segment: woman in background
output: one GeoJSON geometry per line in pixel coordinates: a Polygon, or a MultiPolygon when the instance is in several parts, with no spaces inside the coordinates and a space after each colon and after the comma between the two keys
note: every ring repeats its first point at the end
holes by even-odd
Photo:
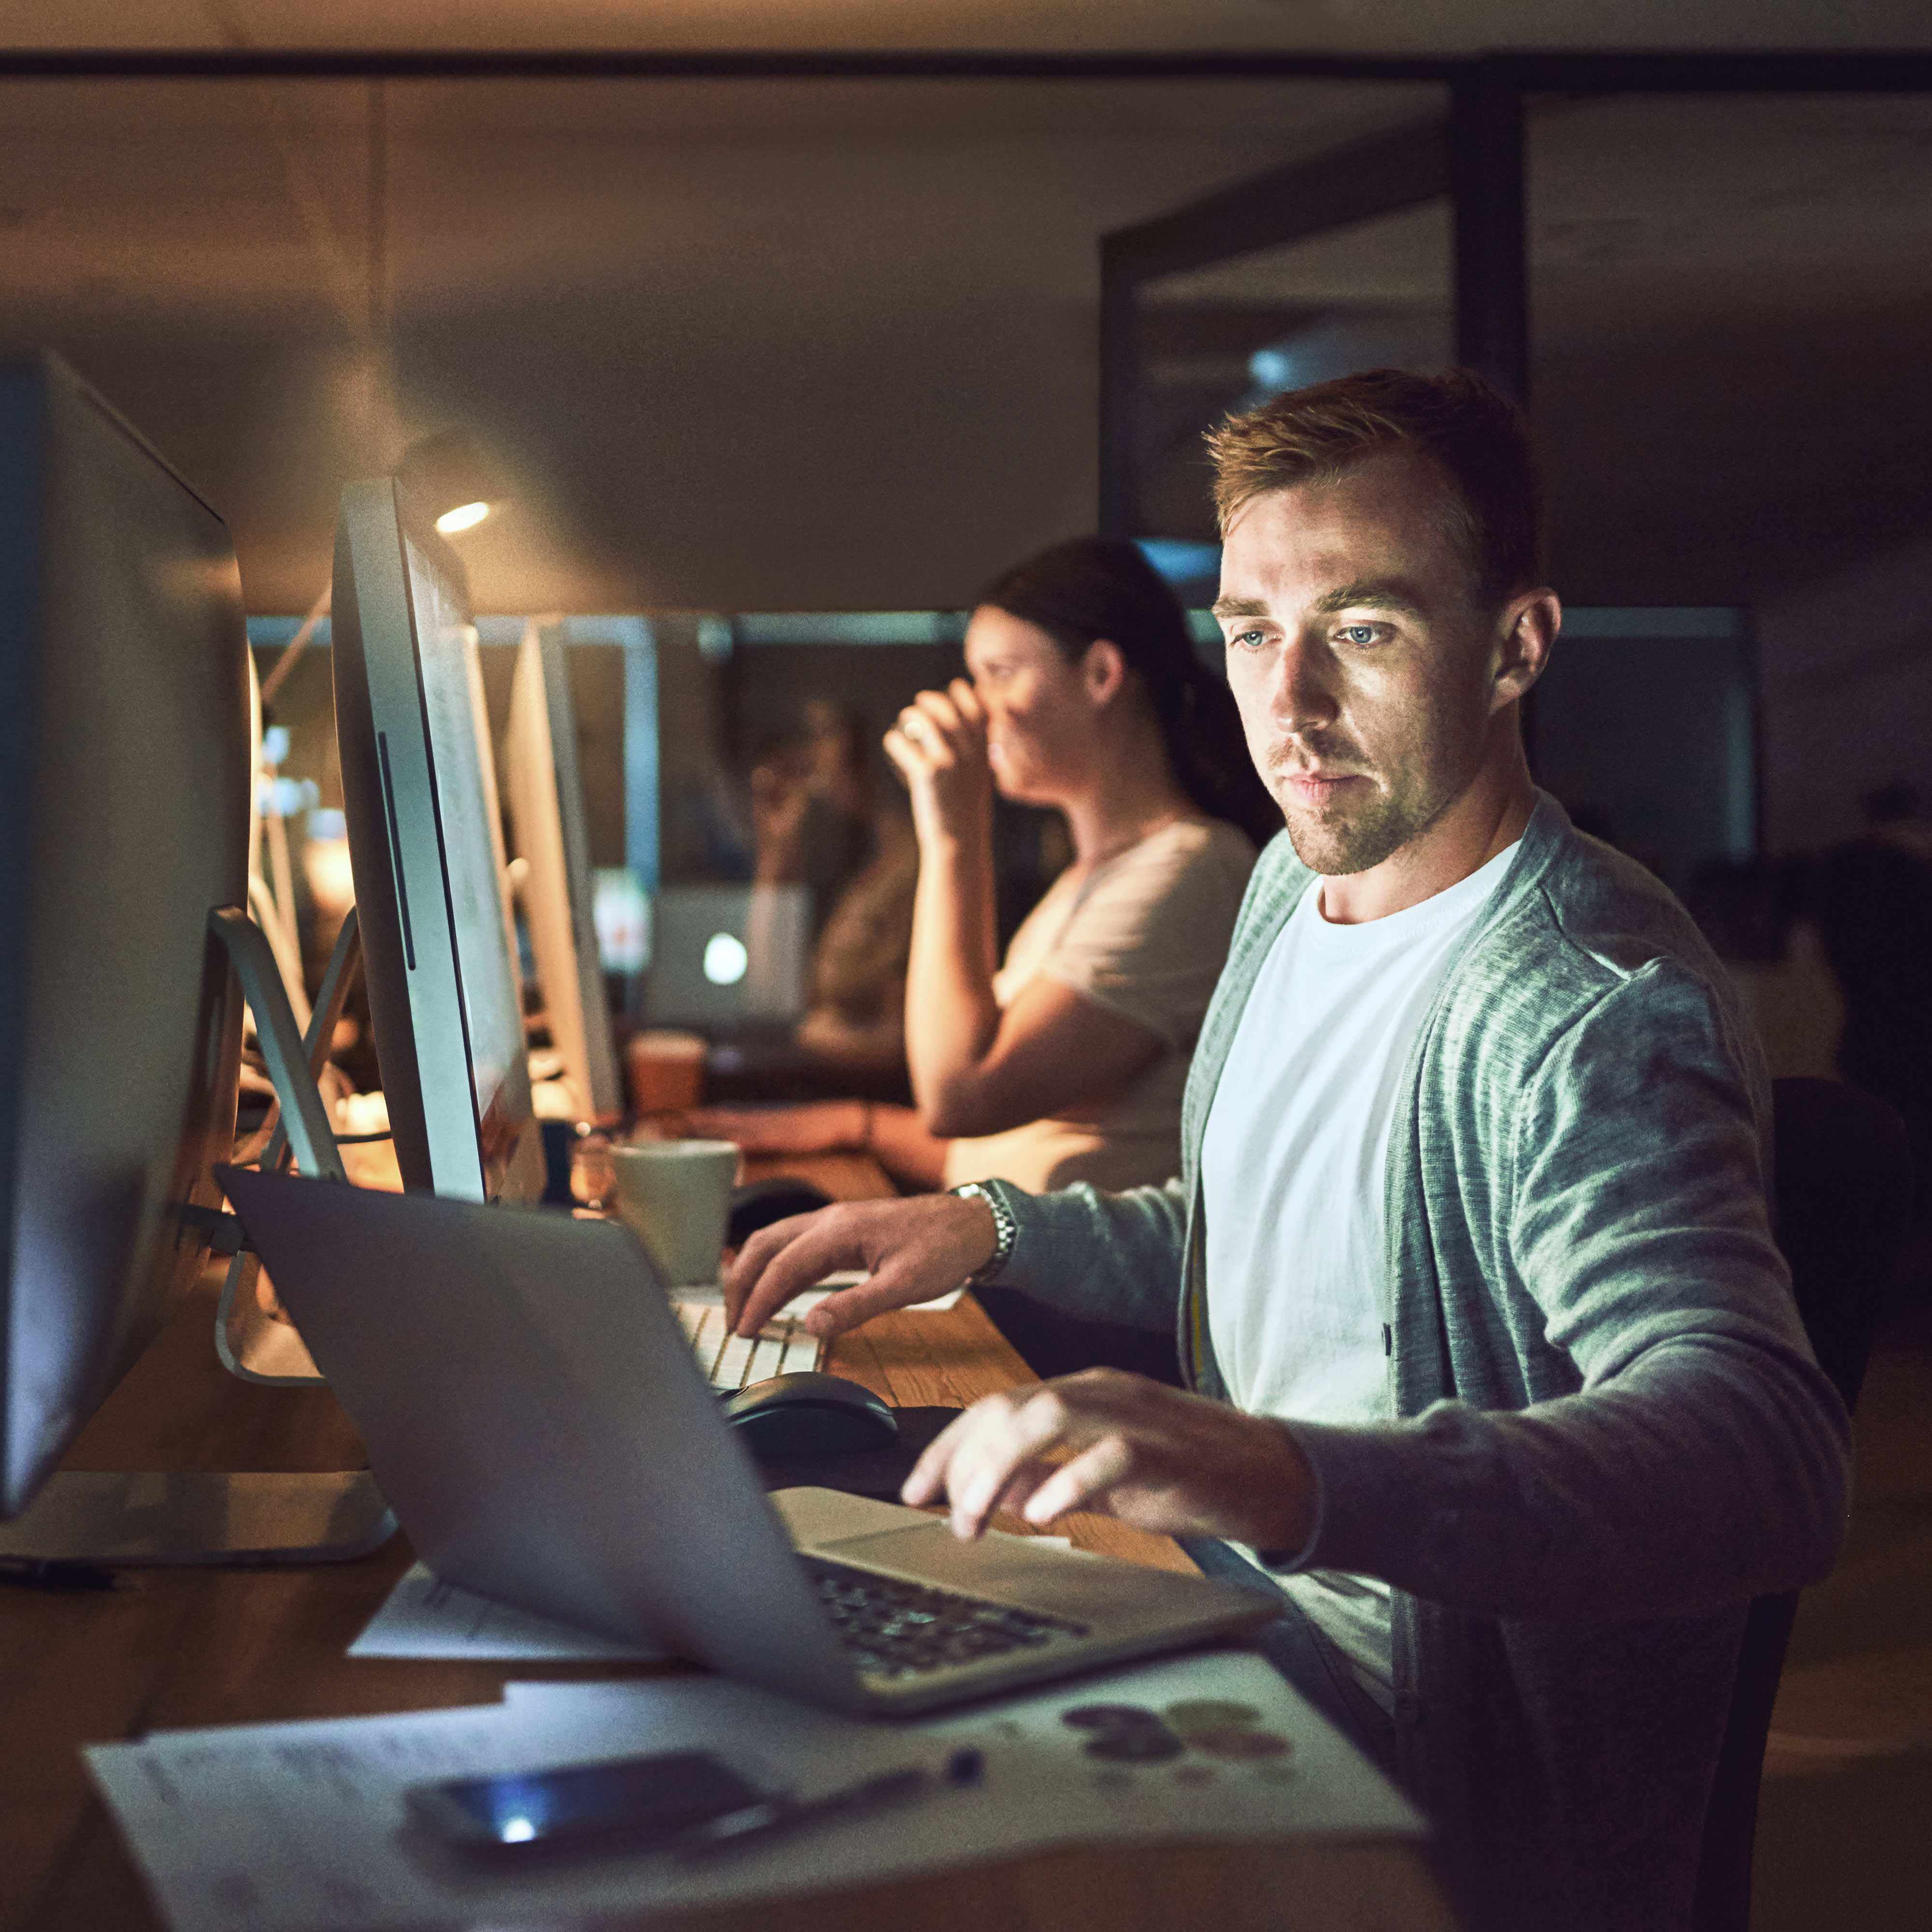
{"type": "Polygon", "coordinates": [[[690,1125],[761,1151],[805,1153],[864,1147],[903,1184],[930,1187],[997,1176],[1036,1192],[1085,1180],[1110,1190],[1162,1181],[1178,1170],[1180,1103],[1194,1042],[1221,967],[1258,843],[1280,829],[1280,814],[1254,773],[1227,686],[1196,655],[1178,599],[1131,542],[1090,537],[1054,545],[996,580],[975,609],[965,637],[968,679],[920,694],[886,734],[884,748],[909,788],[920,860],[906,998],[906,1047],[916,1109],[835,1100],[772,1111],[705,1110],[690,1125]],[[1063,813],[1074,855],[997,960],[992,808],[994,787],[1005,796],[1063,813]]]}
{"type": "MultiPolygon", "coordinates": [[[[905,1004],[906,1052],[916,1108],[835,1100],[767,1112],[708,1110],[690,1117],[690,1130],[762,1151],[800,1154],[863,1148],[903,1184],[927,1188],[999,1177],[1033,1192],[1086,1181],[1111,1190],[1163,1182],[1179,1170],[1179,1117],[1188,1066],[1259,844],[1281,828],[1279,813],[1253,770],[1231,693],[1196,655],[1179,600],[1131,542],[1090,537],[1058,544],[1010,570],[986,592],[965,635],[968,679],[920,694],[886,736],[885,748],[908,788],[920,856],[905,1004]],[[992,795],[1063,813],[1074,854],[996,961],[992,795]]],[[[986,1312],[1034,1372],[1047,1377],[1102,1362],[1178,1382],[1174,1340],[1061,1316],[1010,1288],[975,1291],[986,1312]]]]}

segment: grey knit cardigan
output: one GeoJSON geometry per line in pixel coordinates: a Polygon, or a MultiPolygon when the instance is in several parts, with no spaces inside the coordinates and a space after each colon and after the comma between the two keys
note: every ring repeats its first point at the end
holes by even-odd
{"type": "MultiPolygon", "coordinates": [[[[1408,1062],[1386,1167],[1389,1248],[1384,1290],[1391,1421],[1370,1426],[1289,1421],[1318,1479],[1318,1526],[1307,1548],[1281,1562],[1370,1573],[1392,1586],[1399,1774],[1432,1817],[1451,1895],[1474,1927],[1667,1928],[1688,1924],[1703,1820],[1748,1599],[1820,1578],[1835,1560],[1848,1510],[1847,1418],[1808,1346],[1768,1220],[1769,1086],[1761,1048],[1726,973],[1676,901],[1642,868],[1576,830],[1550,797],[1540,795],[1515,858],[1421,1026],[1408,1062]]],[[[1070,1312],[1178,1331],[1192,1385],[1226,1400],[1205,1323],[1200,1146],[1214,1088],[1263,959],[1312,877],[1278,837],[1258,862],[1193,1063],[1183,1119],[1183,1174],[1163,1188],[1030,1196],[1002,1185],[1018,1233],[1002,1279],[1070,1312]]],[[[1282,1292],[1292,1293],[1295,1230],[1282,1228],[1282,1292]]]]}

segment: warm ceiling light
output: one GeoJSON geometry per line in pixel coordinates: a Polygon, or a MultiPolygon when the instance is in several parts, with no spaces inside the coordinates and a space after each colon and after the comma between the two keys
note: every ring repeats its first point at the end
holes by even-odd
{"type": "Polygon", "coordinates": [[[449,510],[436,518],[434,526],[438,532],[447,536],[470,529],[484,520],[490,513],[490,505],[486,502],[479,500],[469,502],[449,510]]]}
{"type": "Polygon", "coordinates": [[[432,518],[438,531],[446,535],[472,528],[508,500],[502,480],[478,453],[466,432],[452,428],[418,440],[406,451],[395,473],[420,514],[432,518]]]}

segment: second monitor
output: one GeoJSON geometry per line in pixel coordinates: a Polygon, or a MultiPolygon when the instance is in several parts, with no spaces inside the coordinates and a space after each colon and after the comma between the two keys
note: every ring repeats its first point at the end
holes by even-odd
{"type": "Polygon", "coordinates": [[[574,707],[566,657],[564,623],[530,623],[517,654],[503,770],[515,844],[524,869],[520,896],[549,1029],[571,1090],[573,1119],[608,1123],[622,1114],[622,1102],[594,916],[594,886],[574,707]]]}
{"type": "Polygon", "coordinates": [[[543,1157],[532,1113],[520,997],[506,934],[486,726],[478,720],[476,644],[461,562],[392,478],[346,485],[338,533],[333,596],[336,718],[348,828],[374,1029],[398,1162],[406,1186],[472,1199],[537,1200],[544,1189],[543,1157]]]}

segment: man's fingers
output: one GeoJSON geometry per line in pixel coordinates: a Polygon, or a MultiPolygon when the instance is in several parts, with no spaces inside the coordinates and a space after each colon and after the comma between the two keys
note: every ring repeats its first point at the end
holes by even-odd
{"type": "Polygon", "coordinates": [[[988,1517],[1004,1507],[1030,1498],[1044,1478],[1043,1456],[1063,1444],[1072,1420],[1056,1395],[1045,1389],[1022,1396],[992,1396],[975,1406],[933,1444],[914,1472],[922,1500],[938,1500],[941,1486],[950,1502],[952,1528],[963,1539],[981,1534],[988,1517]]]}
{"type": "Polygon", "coordinates": [[[1028,1522],[1048,1524],[1063,1515],[1102,1501],[1107,1492],[1127,1479],[1132,1472],[1134,1458],[1129,1444],[1120,1436],[1109,1434],[1051,1472],[1046,1479],[1035,1487],[1019,1508],[1028,1522]]]}
{"type": "Polygon", "coordinates": [[[967,1269],[954,1273],[950,1266],[937,1262],[930,1252],[869,1257],[870,1273],[866,1280],[830,1295],[802,1318],[808,1332],[828,1340],[881,1313],[929,1300],[956,1288],[967,1269]]]}
{"type": "Polygon", "coordinates": [[[1079,1509],[1100,1509],[1160,1534],[1233,1536],[1265,1548],[1301,1548],[1312,1533],[1317,1485],[1305,1456],[1284,1426],[1114,1370],[1094,1370],[976,1405],[932,1446],[906,1484],[904,1499],[916,1504],[949,1501],[956,1534],[976,1537],[996,1510],[1017,1509],[1030,1525],[1043,1525],[1079,1509]]]}
{"type": "Polygon", "coordinates": [[[754,1335],[779,1309],[829,1273],[855,1264],[859,1258],[852,1238],[842,1228],[836,1210],[824,1209],[808,1215],[788,1217],[756,1232],[746,1244],[724,1285],[727,1324],[740,1335],[754,1335]]]}
{"type": "Polygon", "coordinates": [[[796,1237],[805,1216],[792,1216],[769,1224],[754,1231],[740,1247],[739,1263],[724,1284],[728,1302],[733,1288],[747,1288],[765,1264],[796,1237]]]}
{"type": "MultiPolygon", "coordinates": [[[[994,1518],[1002,1514],[1022,1514],[1030,1498],[1056,1471],[1058,1465],[1036,1459],[1029,1459],[1012,1467],[999,1487],[984,1499],[984,1508],[974,1512],[970,1534],[982,1534],[994,1518]]],[[[956,1516],[953,1526],[956,1534],[963,1533],[956,1516]]]]}
{"type": "Polygon", "coordinates": [[[1029,1453],[1023,1445],[1038,1435],[1039,1418],[1028,1426],[1018,1424],[1018,1413],[1028,1400],[1024,1394],[1000,1394],[981,1399],[959,1416],[927,1446],[902,1488],[902,1499],[915,1505],[939,1502],[950,1496],[956,1501],[987,1465],[989,1454],[998,1457],[1001,1438],[1012,1438],[1004,1466],[1015,1466],[1029,1453]]]}
{"type": "Polygon", "coordinates": [[[760,1287],[767,1268],[798,1232],[794,1223],[800,1217],[790,1217],[755,1231],[740,1247],[736,1258],[725,1275],[723,1288],[727,1324],[734,1329],[754,1290],[760,1287]]]}
{"type": "Polygon", "coordinates": [[[905,1305],[904,1270],[885,1268],[863,1282],[830,1294],[802,1318],[802,1324],[809,1334],[828,1340],[883,1313],[905,1305]]]}
{"type": "Polygon", "coordinates": [[[922,1506],[943,1500],[946,1492],[946,1472],[953,1451],[963,1437],[973,1412],[968,1409],[960,1415],[927,1445],[902,1487],[902,1500],[912,1506],[922,1506]]]}

